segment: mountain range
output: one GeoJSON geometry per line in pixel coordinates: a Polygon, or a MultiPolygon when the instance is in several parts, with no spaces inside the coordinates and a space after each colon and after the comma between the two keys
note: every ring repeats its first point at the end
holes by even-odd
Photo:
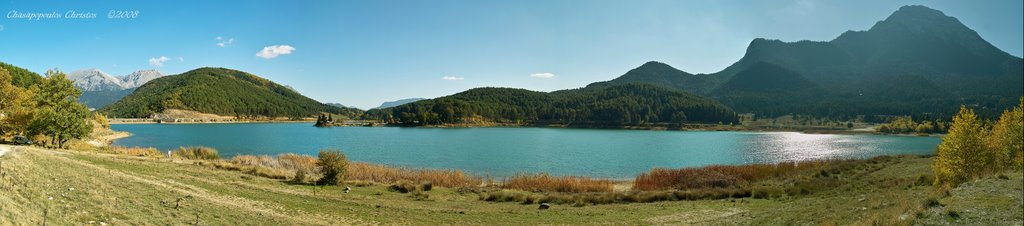
{"type": "Polygon", "coordinates": [[[154,79],[166,76],[157,70],[141,70],[122,76],[113,76],[98,69],[97,68],[79,70],[68,73],[68,79],[72,80],[73,84],[83,92],[79,100],[82,103],[91,108],[100,108],[116,101],[131,93],[138,87],[154,79]]]}
{"type": "Polygon", "coordinates": [[[817,117],[848,118],[863,115],[914,115],[947,118],[962,104],[977,108],[984,115],[993,116],[1003,109],[1015,105],[1024,92],[1024,60],[996,48],[958,20],[939,11],[922,6],[904,6],[866,31],[847,31],[831,41],[808,41],[788,42],[758,38],[750,43],[744,56],[737,62],[718,72],[709,74],[690,74],[659,62],[649,62],[615,79],[589,85],[598,86],[613,84],[646,83],[675,88],[712,97],[740,112],[769,117],[791,114],[809,115],[817,117]]]}
{"type": "Polygon", "coordinates": [[[164,74],[156,70],[139,70],[123,76],[114,76],[95,68],[90,69],[76,70],[67,74],[68,79],[73,81],[74,85],[82,91],[116,91],[135,88],[151,80],[165,76],[164,74]]]}

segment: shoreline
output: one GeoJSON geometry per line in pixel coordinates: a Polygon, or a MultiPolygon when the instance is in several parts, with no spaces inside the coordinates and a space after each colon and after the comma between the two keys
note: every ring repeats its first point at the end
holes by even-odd
{"type": "Polygon", "coordinates": [[[140,124],[238,124],[261,123],[311,123],[315,121],[307,120],[252,120],[230,121],[199,121],[177,122],[164,122],[156,121],[152,119],[130,119],[127,121],[124,119],[109,119],[108,123],[111,125],[140,124]]]}

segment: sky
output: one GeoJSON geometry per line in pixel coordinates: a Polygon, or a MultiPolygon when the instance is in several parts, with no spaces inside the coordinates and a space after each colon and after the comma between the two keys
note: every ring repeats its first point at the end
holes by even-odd
{"type": "Polygon", "coordinates": [[[593,82],[610,80],[648,61],[659,61],[691,73],[715,73],[740,59],[752,38],[765,38],[792,41],[807,40],[830,41],[846,30],[866,30],[904,5],[924,5],[959,19],[995,46],[1019,58],[1024,51],[1024,0],[962,1],[958,0],[912,1],[871,0],[865,1],[784,0],[762,1],[673,0],[669,1],[565,0],[477,1],[463,0],[399,1],[395,0],[365,1],[45,1],[0,0],[0,61],[41,73],[56,68],[66,72],[94,67],[113,75],[125,75],[137,70],[156,69],[168,74],[177,74],[201,67],[223,67],[245,71],[291,87],[318,101],[340,103],[364,109],[376,107],[383,102],[413,97],[430,98],[445,96],[476,87],[511,87],[542,91],[577,88],[593,82]],[[54,12],[62,18],[27,19],[25,15],[39,15],[54,12]]]}

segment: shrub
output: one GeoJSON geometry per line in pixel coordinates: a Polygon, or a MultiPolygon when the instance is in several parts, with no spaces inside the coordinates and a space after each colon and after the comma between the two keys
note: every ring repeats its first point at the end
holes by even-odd
{"type": "Polygon", "coordinates": [[[194,160],[214,160],[219,159],[219,155],[216,149],[211,148],[207,147],[197,146],[199,147],[182,147],[172,152],[172,157],[194,160]]]}
{"type": "Polygon", "coordinates": [[[305,170],[298,170],[290,181],[295,184],[300,184],[305,183],[307,175],[306,177],[306,173],[307,174],[305,170]]]}
{"type": "Polygon", "coordinates": [[[99,128],[104,128],[109,129],[110,127],[110,123],[109,125],[108,119],[105,115],[98,113],[94,112],[93,114],[93,118],[96,123],[101,127],[99,128]]]}
{"type": "Polygon", "coordinates": [[[420,187],[422,191],[431,191],[433,186],[431,182],[427,182],[422,184],[421,183],[420,187]]]}
{"type": "Polygon", "coordinates": [[[346,156],[341,151],[328,151],[320,151],[317,165],[320,169],[322,176],[316,184],[323,185],[338,185],[344,182],[345,178],[346,169],[349,163],[346,156]]]}
{"type": "Polygon", "coordinates": [[[388,187],[388,190],[391,191],[402,193],[407,193],[415,191],[417,191],[417,186],[414,184],[408,181],[400,181],[400,182],[393,184],[388,187]]]}

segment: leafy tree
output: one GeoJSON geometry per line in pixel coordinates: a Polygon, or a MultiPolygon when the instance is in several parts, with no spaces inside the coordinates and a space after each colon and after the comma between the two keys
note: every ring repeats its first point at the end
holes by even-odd
{"type": "Polygon", "coordinates": [[[937,184],[947,183],[955,186],[980,175],[986,171],[986,166],[990,165],[995,158],[986,151],[985,144],[985,136],[986,132],[974,111],[963,106],[961,106],[960,112],[953,118],[953,122],[948,134],[944,137],[939,145],[936,158],[933,167],[936,175],[935,182],[937,184]]]}
{"type": "Polygon", "coordinates": [[[81,138],[89,133],[91,127],[86,121],[90,111],[84,106],[76,101],[81,92],[75,88],[62,72],[55,70],[49,70],[45,79],[32,87],[34,94],[33,99],[35,103],[36,114],[28,126],[28,132],[32,135],[45,135],[50,139],[49,143],[57,147],[65,148],[67,140],[81,138]]]}
{"type": "Polygon", "coordinates": [[[342,152],[338,151],[323,150],[319,152],[317,164],[323,174],[322,178],[316,183],[320,185],[338,185],[344,182],[347,167],[349,163],[347,157],[342,152]]]}
{"type": "Polygon", "coordinates": [[[998,164],[1006,166],[1012,166],[1020,168],[1024,163],[1024,151],[1022,151],[1024,139],[1024,97],[1022,97],[1020,104],[1011,110],[1005,110],[998,122],[994,125],[988,141],[989,147],[999,159],[998,164]]]}
{"type": "Polygon", "coordinates": [[[0,136],[13,133],[23,133],[28,124],[28,122],[31,118],[32,113],[29,98],[32,96],[30,92],[18,86],[14,85],[12,77],[8,71],[0,66],[0,136]]]}

